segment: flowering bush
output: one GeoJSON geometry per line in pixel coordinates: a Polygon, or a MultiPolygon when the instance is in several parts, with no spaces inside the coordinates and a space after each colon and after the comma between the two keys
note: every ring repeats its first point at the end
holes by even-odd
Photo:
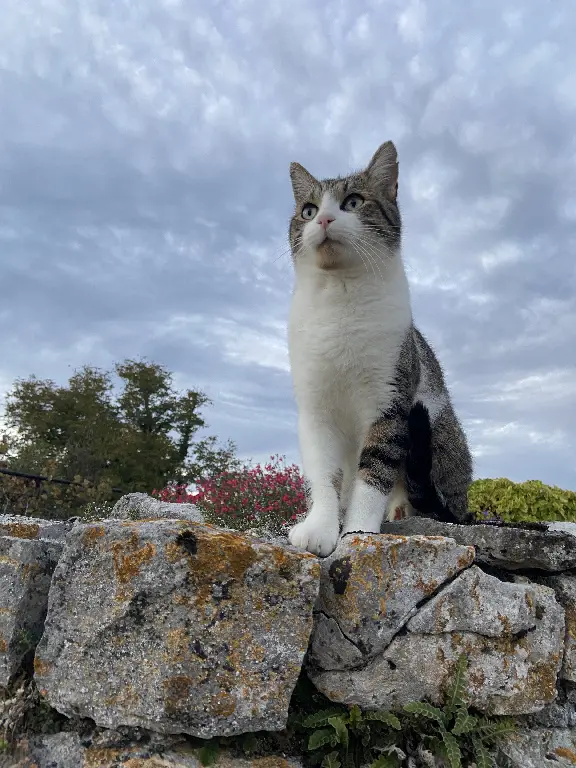
{"type": "Polygon", "coordinates": [[[226,471],[197,483],[195,492],[189,493],[186,486],[174,485],[151,493],[162,501],[194,503],[202,512],[208,522],[239,530],[264,529],[277,533],[284,531],[286,526],[290,526],[306,511],[305,502],[304,480],[297,465],[287,465],[283,456],[275,455],[264,465],[246,466],[239,470],[226,471]]]}

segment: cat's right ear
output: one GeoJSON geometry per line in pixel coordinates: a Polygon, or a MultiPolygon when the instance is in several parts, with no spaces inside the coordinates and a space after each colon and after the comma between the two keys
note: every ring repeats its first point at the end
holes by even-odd
{"type": "Polygon", "coordinates": [[[396,202],[398,187],[398,157],[396,148],[392,141],[387,141],[379,147],[373,156],[366,170],[367,173],[382,190],[387,198],[393,202],[396,202]]]}
{"type": "Polygon", "coordinates": [[[290,177],[292,185],[294,197],[296,201],[306,200],[311,194],[314,188],[318,183],[317,181],[303,166],[296,162],[292,162],[290,165],[290,177]]]}

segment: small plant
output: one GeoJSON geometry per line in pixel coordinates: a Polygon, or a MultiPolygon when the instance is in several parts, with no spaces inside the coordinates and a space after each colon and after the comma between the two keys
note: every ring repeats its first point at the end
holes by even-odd
{"type": "Polygon", "coordinates": [[[115,505],[114,501],[91,501],[78,509],[77,516],[80,517],[82,522],[85,523],[109,518],[115,505]]]}
{"type": "Polygon", "coordinates": [[[467,659],[463,653],[457,661],[454,676],[446,696],[446,703],[442,709],[425,702],[408,703],[401,712],[375,711],[361,711],[357,706],[334,705],[310,689],[303,694],[302,680],[296,690],[295,710],[290,719],[290,727],[307,733],[307,764],[323,768],[400,768],[411,757],[411,765],[452,768],[467,768],[473,764],[478,768],[493,768],[494,760],[491,749],[499,738],[514,731],[513,721],[503,718],[489,718],[470,713],[465,700],[465,678],[467,659]],[[310,712],[310,702],[319,702],[323,707],[310,712]],[[305,702],[303,711],[299,711],[300,702],[305,702]]]}
{"type": "Polygon", "coordinates": [[[446,698],[446,703],[442,709],[425,702],[408,703],[403,710],[410,718],[408,724],[412,734],[411,741],[419,741],[419,748],[441,758],[449,768],[465,768],[474,761],[476,768],[493,768],[494,760],[489,748],[502,736],[509,734],[515,730],[513,722],[505,718],[491,719],[470,714],[465,699],[465,674],[467,667],[467,656],[462,653],[457,662],[454,677],[446,698]]]}
{"type": "Polygon", "coordinates": [[[366,765],[372,768],[400,768],[406,755],[397,744],[402,725],[398,717],[390,712],[362,712],[358,706],[354,705],[350,708],[332,707],[309,715],[301,721],[301,726],[312,731],[308,739],[307,749],[313,753],[309,761],[311,765],[319,765],[323,768],[355,768],[366,765]]]}
{"type": "Polygon", "coordinates": [[[206,742],[198,751],[198,758],[202,766],[212,766],[216,761],[220,753],[220,746],[219,739],[213,739],[206,742]]]}

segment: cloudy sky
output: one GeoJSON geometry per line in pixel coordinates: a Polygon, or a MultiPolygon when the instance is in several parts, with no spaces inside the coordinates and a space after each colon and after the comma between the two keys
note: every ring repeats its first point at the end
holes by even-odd
{"type": "Polygon", "coordinates": [[[207,415],[213,433],[236,440],[241,455],[258,459],[279,451],[298,461],[295,414],[287,360],[285,326],[293,280],[285,233],[292,205],[287,165],[296,159],[317,176],[339,174],[364,165],[382,140],[393,139],[400,155],[400,201],[404,219],[404,254],[417,322],[438,351],[476,458],[476,475],[534,478],[576,489],[576,6],[573,0],[435,0],[361,0],[312,3],[301,0],[113,0],[3,0],[0,41],[0,395],[19,376],[37,375],[65,383],[73,368],[86,363],[107,367],[126,357],[146,356],[173,369],[179,387],[201,386],[215,402],[207,415]]]}

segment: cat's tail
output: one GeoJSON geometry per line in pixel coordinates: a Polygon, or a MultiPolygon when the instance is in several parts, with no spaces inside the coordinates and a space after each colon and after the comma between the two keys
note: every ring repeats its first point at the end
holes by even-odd
{"type": "Polygon", "coordinates": [[[409,502],[419,516],[430,517],[445,522],[460,522],[442,501],[432,481],[432,429],[428,410],[422,402],[415,402],[411,408],[408,419],[409,447],[406,462],[406,487],[409,502]]]}

